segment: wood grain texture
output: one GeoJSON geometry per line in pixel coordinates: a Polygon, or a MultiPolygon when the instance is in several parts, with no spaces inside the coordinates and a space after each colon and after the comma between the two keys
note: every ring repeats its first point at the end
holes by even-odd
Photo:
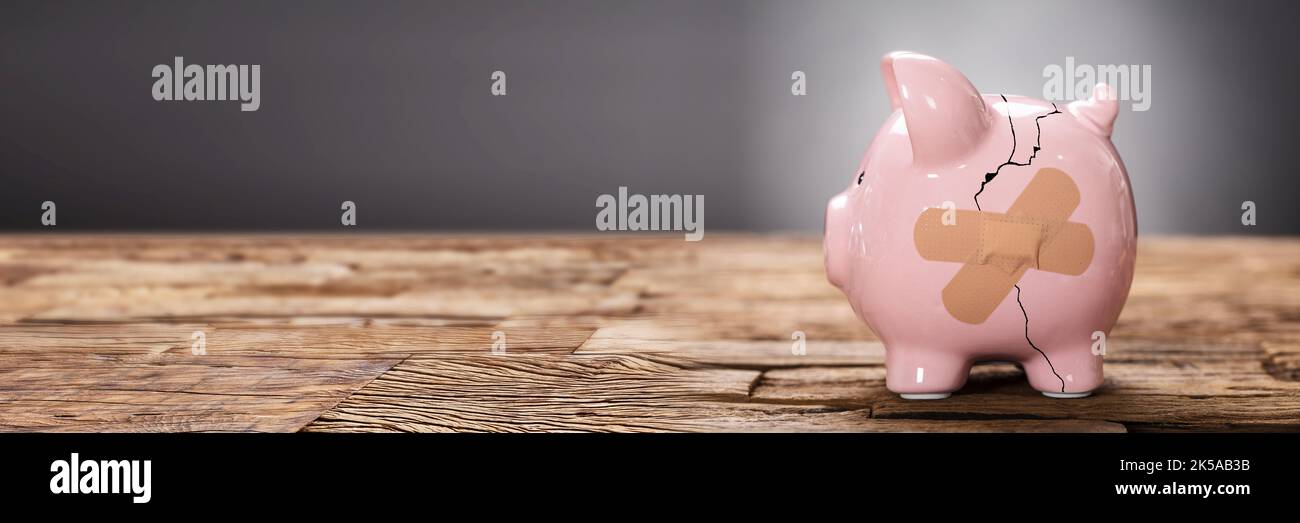
{"type": "Polygon", "coordinates": [[[1090,399],[1048,400],[1029,388],[1020,369],[1008,364],[977,365],[967,386],[947,401],[904,401],[884,388],[883,347],[825,279],[818,237],[710,234],[705,242],[683,242],[679,236],[332,235],[128,235],[120,236],[26,235],[0,238],[0,431],[97,431],[1080,431],[1300,430],[1300,239],[1160,238],[1142,240],[1132,295],[1109,341],[1105,386],[1090,399]],[[191,353],[193,332],[205,333],[206,355],[191,353]],[[793,332],[805,333],[806,354],[791,353],[793,332]]]}

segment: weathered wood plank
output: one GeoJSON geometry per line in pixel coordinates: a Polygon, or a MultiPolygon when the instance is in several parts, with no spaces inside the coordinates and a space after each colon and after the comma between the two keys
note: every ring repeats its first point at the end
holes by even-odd
{"type": "Polygon", "coordinates": [[[1264,360],[1265,369],[1270,375],[1279,380],[1300,381],[1300,336],[1296,341],[1266,342],[1262,344],[1266,356],[1264,360]]]}
{"type": "MultiPolygon", "coordinates": [[[[84,430],[141,431],[164,430],[294,431],[410,354],[434,354],[444,357],[491,354],[495,327],[348,325],[267,326],[187,324],[24,324],[0,326],[0,430],[84,430]],[[191,350],[191,334],[198,329],[205,332],[205,355],[194,355],[191,350]]],[[[519,326],[507,329],[509,353],[546,352],[568,354],[593,332],[590,328],[542,328],[519,326]]]]}
{"type": "Polygon", "coordinates": [[[807,340],[836,341],[854,341],[875,340],[876,336],[856,317],[843,297],[830,300],[787,300],[735,299],[722,296],[702,296],[689,298],[671,297],[641,298],[634,319],[655,323],[664,331],[675,331],[680,340],[708,339],[789,341],[795,331],[803,332],[807,340]]]}
{"type": "Polygon", "coordinates": [[[493,292],[471,289],[413,288],[391,297],[280,295],[276,294],[236,295],[249,289],[133,287],[125,289],[112,288],[17,292],[11,295],[15,299],[24,300],[33,307],[18,311],[24,317],[46,321],[139,321],[178,318],[184,321],[198,318],[228,316],[284,317],[307,316],[470,317],[499,318],[517,314],[626,314],[636,309],[636,293],[608,290],[556,295],[553,291],[539,290],[501,289],[493,292]]]}
{"type": "Polygon", "coordinates": [[[1115,365],[1105,388],[1090,398],[1074,401],[1055,401],[1021,390],[1009,391],[1007,387],[995,387],[978,395],[954,395],[951,402],[935,402],[923,405],[905,404],[896,398],[886,397],[872,404],[874,414],[881,417],[924,418],[1011,417],[1043,419],[1093,419],[1122,423],[1133,430],[1241,430],[1300,431],[1300,398],[1295,387],[1260,379],[1216,379],[1198,386],[1199,372],[1168,369],[1165,376],[1150,377],[1154,370],[1143,366],[1115,365]]]}
{"type": "Polygon", "coordinates": [[[1140,241],[1136,275],[1130,296],[1113,336],[1174,341],[1257,342],[1300,333],[1300,242],[1293,238],[1173,237],[1140,241]]]}
{"type": "Polygon", "coordinates": [[[878,342],[805,341],[804,354],[796,354],[793,341],[706,340],[694,341],[631,338],[613,334],[602,328],[577,350],[577,354],[633,354],[645,357],[667,357],[680,360],[683,365],[744,368],[794,367],[808,365],[857,365],[882,364],[884,357],[883,346],[878,342]]]}
{"type": "MultiPolygon", "coordinates": [[[[449,356],[459,354],[488,354],[492,352],[495,326],[338,326],[258,327],[187,324],[150,324],[0,325],[0,357],[13,356],[32,358],[85,355],[116,355],[164,357],[191,359],[191,334],[201,329],[205,334],[206,351],[210,355],[287,357],[309,359],[362,359],[382,356],[403,358],[412,354],[433,353],[449,356]]],[[[515,327],[504,331],[507,351],[571,353],[594,332],[583,327],[553,328],[515,327]]]]}
{"type": "Polygon", "coordinates": [[[127,236],[114,243],[100,239],[76,237],[18,237],[0,249],[0,273],[9,284],[10,303],[0,315],[0,320],[31,318],[46,320],[110,320],[221,316],[393,316],[504,317],[514,314],[613,314],[630,312],[635,305],[636,292],[612,288],[609,284],[623,274],[627,264],[578,242],[569,245],[510,240],[497,243],[467,242],[455,239],[440,242],[409,236],[378,240],[307,236],[302,239],[208,237],[159,239],[127,236]]]}
{"type": "MultiPolygon", "coordinates": [[[[655,313],[629,318],[612,318],[599,323],[600,327],[576,352],[584,354],[608,354],[671,355],[689,364],[749,368],[782,367],[809,365],[859,365],[883,363],[883,348],[879,342],[869,341],[872,337],[845,340],[835,336],[827,338],[818,336],[816,331],[810,332],[797,329],[777,333],[734,329],[739,324],[724,325],[715,319],[721,317],[735,318],[742,315],[665,314],[655,313]],[[802,336],[802,353],[796,346],[796,331],[802,336]]],[[[751,317],[754,325],[762,324],[762,319],[751,317]]]]}
{"type": "Polygon", "coordinates": [[[0,237],[0,426],[13,430],[294,430],[326,411],[308,430],[740,430],[913,431],[1300,430],[1300,240],[1276,238],[1143,238],[1132,294],[1108,345],[1106,386],[1090,399],[1057,402],[1030,390],[1019,368],[1008,365],[978,366],[966,388],[946,402],[904,402],[883,388],[883,347],[825,280],[817,237],[711,234],[706,242],[684,243],[679,235],[609,236],[399,234],[386,236],[336,235],[25,235],[0,237]],[[190,333],[206,332],[208,356],[190,355],[190,333]],[[805,335],[806,354],[791,353],[795,331],[805,335]],[[505,335],[506,355],[491,354],[497,331],[505,335]]]}
{"type": "Polygon", "coordinates": [[[11,356],[0,360],[0,431],[295,431],[401,360],[393,359],[372,359],[347,361],[204,356],[185,364],[164,364],[83,357],[50,365],[42,363],[19,367],[11,356]]]}
{"type": "Polygon", "coordinates": [[[557,356],[509,354],[505,355],[452,359],[409,359],[352,396],[311,424],[306,430],[331,430],[335,422],[349,430],[365,427],[374,430],[417,431],[639,431],[685,430],[705,422],[716,405],[728,405],[727,400],[743,402],[759,372],[739,370],[688,370],[632,356],[557,356]]]}
{"type": "Polygon", "coordinates": [[[766,371],[753,393],[756,400],[795,404],[813,404],[872,409],[873,416],[888,419],[1065,419],[1116,422],[1138,430],[1192,430],[1197,428],[1300,431],[1300,384],[1276,379],[1267,370],[1258,353],[1203,345],[1173,346],[1144,343],[1125,359],[1108,358],[1106,385],[1087,399],[1063,401],[1043,397],[1027,385],[1022,371],[1012,364],[994,364],[975,366],[967,386],[947,400],[918,402],[903,400],[885,389],[883,367],[799,368],[766,371]],[[1151,354],[1184,354],[1180,359],[1153,359],[1151,354]]]}
{"type": "Polygon", "coordinates": [[[629,355],[567,356],[534,354],[453,360],[409,359],[306,426],[307,431],[480,431],[503,432],[526,431],[860,431],[1065,431],[1114,432],[1124,430],[1119,424],[1088,421],[978,420],[902,422],[874,419],[868,409],[839,408],[825,405],[788,405],[748,401],[760,372],[722,369],[686,369],[629,355]]]}
{"type": "MultiPolygon", "coordinates": [[[[880,365],[861,367],[823,367],[811,366],[769,370],[763,374],[753,393],[753,398],[758,401],[792,404],[808,404],[833,405],[855,408],[871,407],[877,401],[897,398],[885,385],[885,368],[880,365]]],[[[999,386],[1007,386],[1012,390],[1019,388],[1028,389],[1023,372],[1015,365],[1003,363],[991,364],[980,364],[973,367],[968,383],[959,394],[978,394],[999,386]]]]}

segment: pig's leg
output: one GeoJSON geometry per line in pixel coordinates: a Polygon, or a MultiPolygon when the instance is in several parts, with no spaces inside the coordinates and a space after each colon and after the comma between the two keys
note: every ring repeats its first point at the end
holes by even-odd
{"type": "Polygon", "coordinates": [[[961,388],[965,383],[969,374],[972,362],[966,355],[954,355],[949,351],[938,349],[923,349],[906,345],[886,347],[886,380],[888,389],[899,394],[905,399],[946,399],[952,392],[961,388]]]}
{"type": "Polygon", "coordinates": [[[1090,345],[1080,345],[1075,347],[1047,352],[1046,357],[1036,353],[1021,362],[1024,368],[1031,386],[1047,396],[1057,398],[1079,398],[1087,396],[1101,385],[1103,379],[1101,357],[1092,354],[1090,345]]]}

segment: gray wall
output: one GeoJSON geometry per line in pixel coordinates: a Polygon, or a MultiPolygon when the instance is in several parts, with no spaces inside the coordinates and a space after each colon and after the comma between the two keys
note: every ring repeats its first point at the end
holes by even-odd
{"type": "Polygon", "coordinates": [[[628,185],[633,192],[706,195],[706,229],[820,230],[824,201],[844,186],[888,108],[878,70],[879,56],[896,48],[926,52],[956,65],[983,91],[1041,96],[1043,67],[1072,57],[1084,64],[1151,64],[1153,75],[1152,109],[1133,113],[1125,103],[1113,136],[1133,178],[1142,233],[1300,233],[1300,215],[1292,204],[1298,186],[1292,162],[1300,104],[1296,87],[1300,59],[1294,3],[1153,1],[1149,2],[1077,2],[549,1],[442,2],[5,2],[0,15],[0,229],[39,230],[40,202],[53,199],[59,206],[59,229],[128,230],[192,229],[213,230],[337,229],[340,201],[357,201],[362,229],[593,230],[595,196],[628,185]],[[151,68],[178,55],[197,64],[262,64],[262,109],[245,114],[232,102],[157,102],[150,97],[151,68]],[[1238,219],[1243,199],[1259,204],[1258,227],[1243,230],[1238,219]],[[489,74],[498,68],[509,74],[509,95],[491,97],[489,74]],[[808,97],[790,96],[790,73],[808,73],[808,97]]]}

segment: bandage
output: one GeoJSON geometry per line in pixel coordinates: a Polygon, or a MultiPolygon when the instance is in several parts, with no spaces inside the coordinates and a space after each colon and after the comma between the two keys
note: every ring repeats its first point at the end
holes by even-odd
{"type": "Polygon", "coordinates": [[[1066,221],[1079,204],[1080,196],[1077,186],[1065,172],[1050,167],[1038,171],[1006,213],[930,208],[922,212],[915,223],[914,240],[919,254],[926,260],[964,263],[962,267],[941,292],[944,306],[955,319],[972,324],[984,323],[1029,268],[1073,276],[1081,275],[1091,263],[1094,249],[1094,237],[1086,224],[1066,221]],[[955,212],[955,223],[943,224],[945,212],[955,212]]]}

